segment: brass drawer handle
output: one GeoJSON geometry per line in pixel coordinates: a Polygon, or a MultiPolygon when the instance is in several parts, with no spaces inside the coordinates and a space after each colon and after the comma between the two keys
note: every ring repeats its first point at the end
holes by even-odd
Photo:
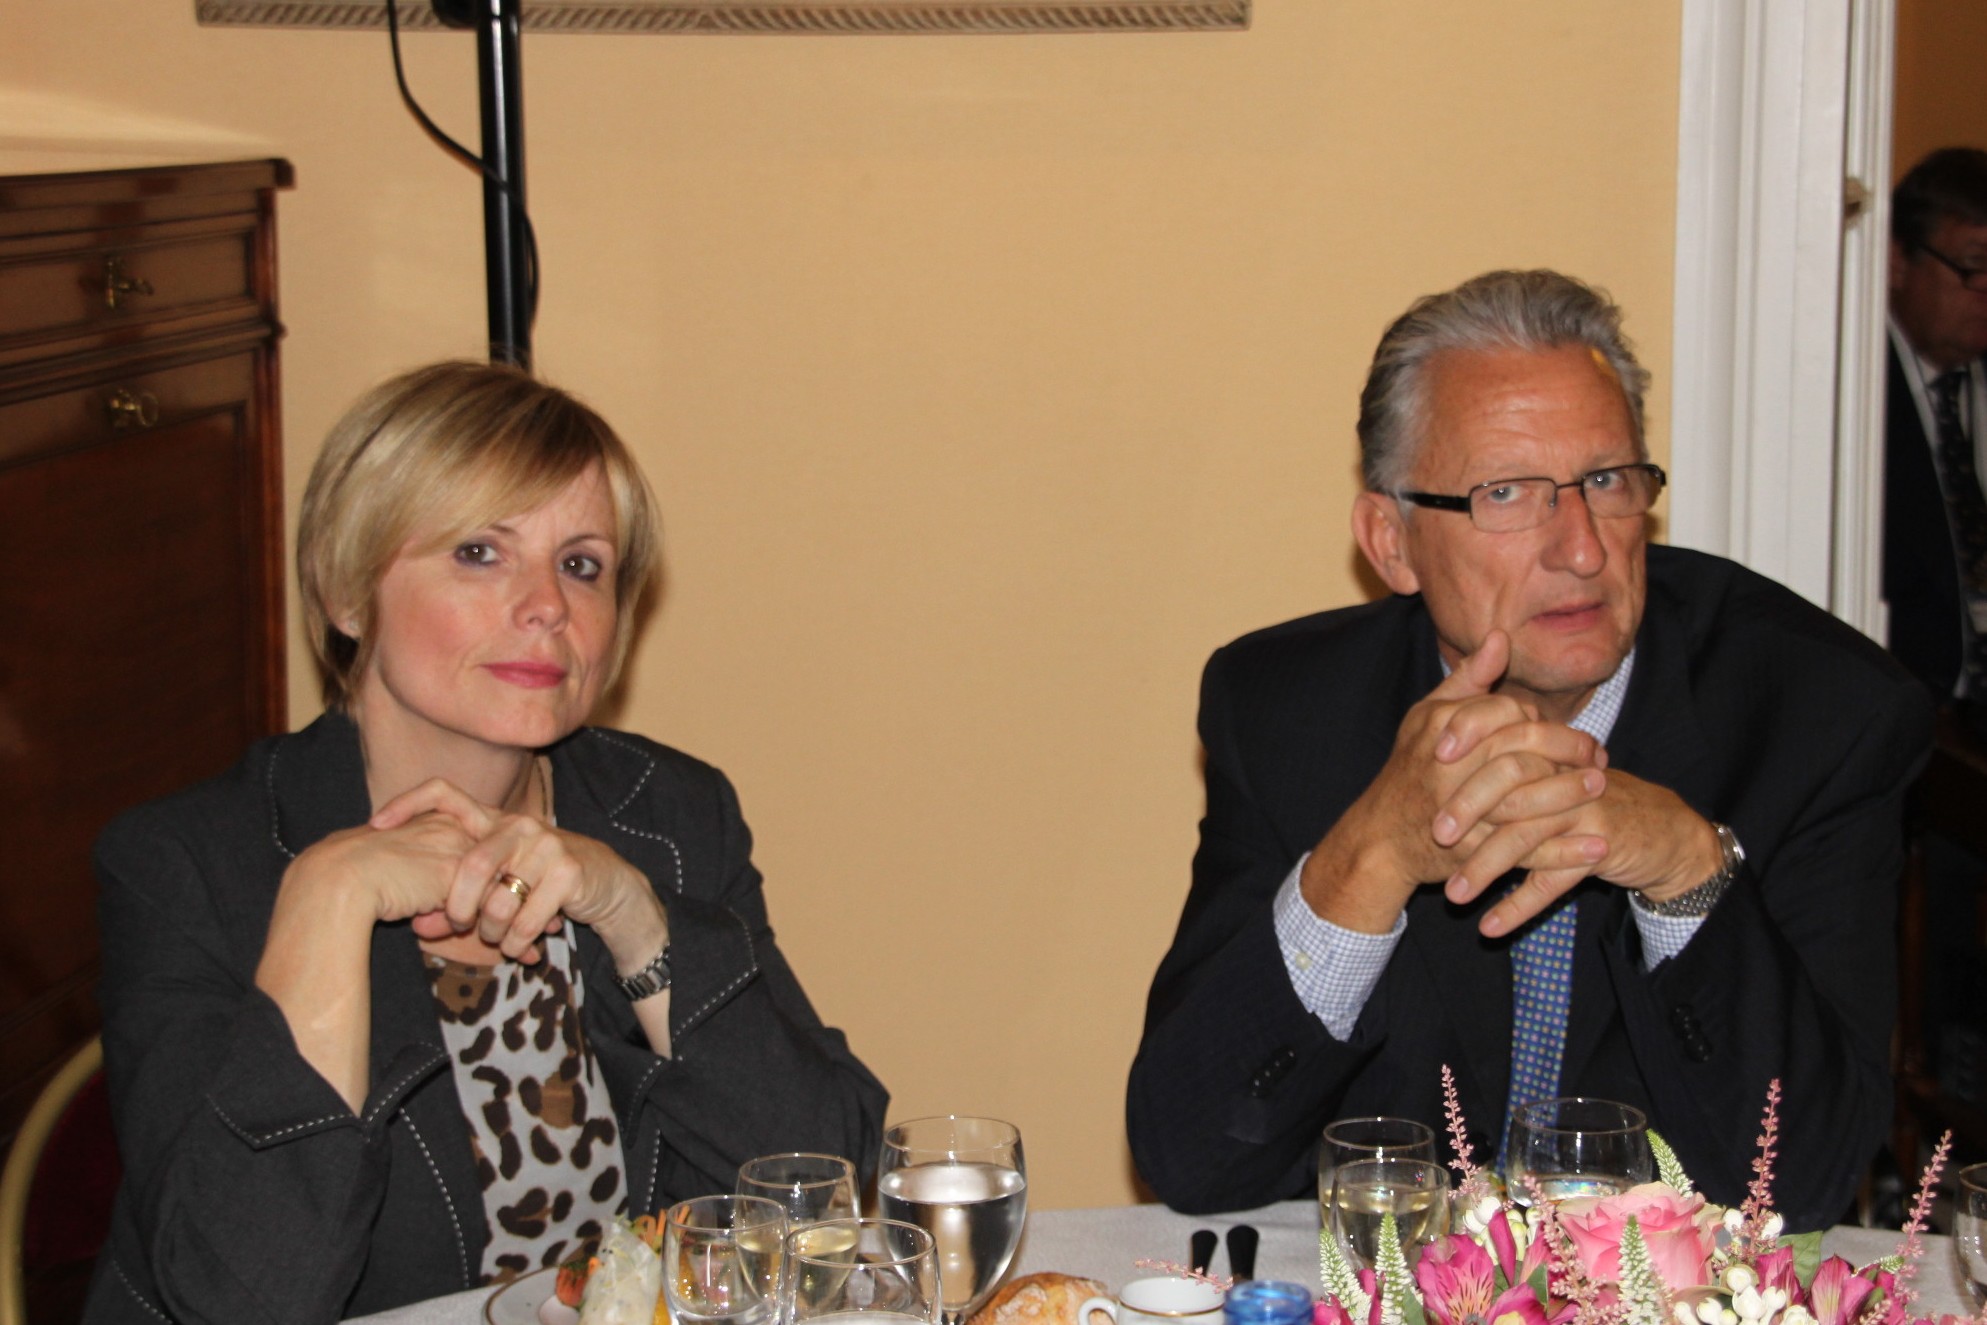
{"type": "Polygon", "coordinates": [[[160,414],[159,402],[153,393],[143,391],[133,392],[122,387],[113,390],[107,400],[107,410],[113,428],[123,429],[135,426],[144,429],[152,428],[159,422],[160,414]]]}
{"type": "Polygon", "coordinates": [[[106,257],[105,276],[105,301],[108,308],[114,310],[119,307],[121,297],[128,295],[152,295],[154,291],[150,282],[142,278],[132,278],[125,273],[120,259],[115,256],[106,257]]]}

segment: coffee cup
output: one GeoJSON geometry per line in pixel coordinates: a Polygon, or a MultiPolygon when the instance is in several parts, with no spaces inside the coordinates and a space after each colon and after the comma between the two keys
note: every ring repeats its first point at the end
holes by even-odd
{"type": "Polygon", "coordinates": [[[1133,1280],[1120,1290],[1115,1300],[1104,1296],[1091,1297],[1082,1304],[1077,1313],[1077,1325],[1103,1325],[1093,1320],[1092,1312],[1106,1313],[1116,1325],[1221,1325],[1224,1297],[1223,1291],[1204,1281],[1180,1277],[1162,1276],[1133,1280]]]}

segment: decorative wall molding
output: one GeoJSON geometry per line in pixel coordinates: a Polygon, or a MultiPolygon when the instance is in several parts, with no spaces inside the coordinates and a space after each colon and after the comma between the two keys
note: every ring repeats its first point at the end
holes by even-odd
{"type": "Polygon", "coordinates": [[[1880,199],[1844,231],[1845,173],[1873,192],[1886,188],[1892,0],[1683,0],[1669,540],[1731,557],[1787,585],[1868,633],[1881,631],[1881,606],[1876,597],[1876,474],[1882,389],[1881,319],[1885,213],[1880,199]]]}
{"type": "MultiPolygon", "coordinates": [[[[894,0],[796,0],[792,3],[754,3],[725,0],[524,0],[523,28],[534,31],[651,34],[1007,34],[1031,32],[1093,32],[1243,30],[1249,26],[1253,0],[894,0]]],[[[326,28],[385,28],[385,0],[194,0],[197,22],[208,25],[326,28]]],[[[441,28],[426,0],[400,0],[400,24],[408,30],[441,28]]]]}

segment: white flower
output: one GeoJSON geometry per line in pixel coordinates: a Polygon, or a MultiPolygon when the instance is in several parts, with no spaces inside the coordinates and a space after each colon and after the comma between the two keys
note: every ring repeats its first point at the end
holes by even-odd
{"type": "Polygon", "coordinates": [[[1762,1229],[1764,1237],[1769,1239],[1778,1237],[1785,1227],[1784,1219],[1777,1213],[1769,1216],[1765,1222],[1762,1229]]]}
{"type": "Polygon", "coordinates": [[[1758,1281],[1756,1275],[1749,1267],[1742,1264],[1736,1264],[1726,1270],[1723,1281],[1726,1288],[1736,1297],[1740,1294],[1754,1288],[1758,1281]]]}
{"type": "Polygon", "coordinates": [[[1708,1298],[1697,1306],[1696,1315],[1700,1325],[1737,1325],[1738,1317],[1735,1313],[1725,1308],[1723,1304],[1716,1299],[1708,1298]]]}

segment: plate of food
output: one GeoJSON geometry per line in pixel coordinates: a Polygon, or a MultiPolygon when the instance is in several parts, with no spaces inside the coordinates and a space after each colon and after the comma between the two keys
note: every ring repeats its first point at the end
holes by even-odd
{"type": "Polygon", "coordinates": [[[543,1269],[527,1274],[500,1287],[486,1300],[483,1315],[486,1325],[577,1325],[580,1315],[578,1309],[561,1302],[556,1291],[560,1271],[557,1267],[543,1269]]]}

